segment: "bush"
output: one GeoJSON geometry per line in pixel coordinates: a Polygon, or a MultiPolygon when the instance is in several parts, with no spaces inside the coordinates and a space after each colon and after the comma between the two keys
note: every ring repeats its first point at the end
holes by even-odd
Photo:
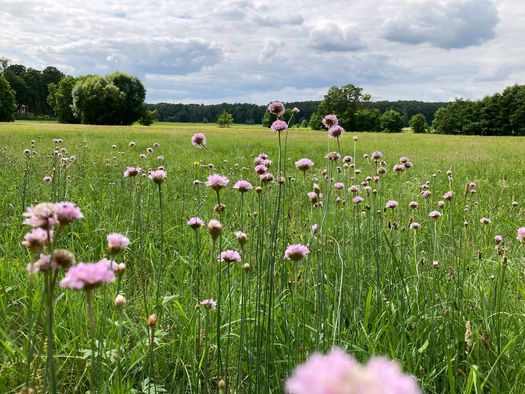
{"type": "Polygon", "coordinates": [[[10,86],[4,76],[0,75],[0,122],[10,122],[15,120],[16,107],[15,92],[10,86]]]}
{"type": "Polygon", "coordinates": [[[409,125],[412,129],[414,133],[424,133],[426,132],[428,128],[428,123],[427,125],[426,118],[420,113],[413,115],[411,119],[410,120],[409,125]]]}
{"type": "Polygon", "coordinates": [[[403,125],[403,120],[400,113],[392,109],[390,109],[383,113],[380,119],[381,127],[382,131],[390,132],[392,133],[397,132],[401,132],[403,125]]]}

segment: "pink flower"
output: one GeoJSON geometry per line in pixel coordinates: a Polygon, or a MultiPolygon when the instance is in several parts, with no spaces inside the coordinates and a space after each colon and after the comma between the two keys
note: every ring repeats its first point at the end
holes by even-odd
{"type": "Polygon", "coordinates": [[[409,158],[405,156],[401,156],[403,157],[400,157],[399,162],[403,164],[407,162],[409,162],[409,158]]]}
{"type": "Polygon", "coordinates": [[[314,166],[314,162],[311,160],[307,158],[303,158],[295,162],[295,166],[300,170],[304,172],[308,170],[314,166]]]}
{"type": "Polygon", "coordinates": [[[311,226],[311,230],[310,231],[311,235],[315,235],[317,233],[318,229],[318,224],[314,224],[311,226]]]}
{"type": "Polygon", "coordinates": [[[383,156],[383,154],[379,151],[375,151],[371,154],[371,158],[376,161],[380,160],[383,156]]]}
{"type": "Polygon", "coordinates": [[[235,189],[242,193],[249,191],[249,190],[253,189],[253,187],[251,183],[245,180],[238,180],[233,187],[235,189]]]}
{"type": "Polygon", "coordinates": [[[124,173],[124,177],[134,177],[138,175],[142,172],[142,168],[138,167],[127,167],[127,168],[124,173]]]}
{"type": "Polygon", "coordinates": [[[441,213],[438,211],[432,211],[429,213],[429,217],[436,219],[439,219],[437,218],[441,217],[441,213]]]}
{"type": "Polygon", "coordinates": [[[499,243],[503,242],[503,237],[500,235],[496,235],[494,238],[495,243],[499,244],[499,243]]]}
{"type": "Polygon", "coordinates": [[[385,208],[388,208],[393,209],[397,207],[398,206],[398,202],[394,200],[390,200],[385,204],[385,208]]]}
{"type": "Polygon", "coordinates": [[[274,177],[272,173],[267,172],[263,174],[262,173],[259,177],[260,179],[263,183],[267,183],[273,181],[274,177]]]}
{"type": "Polygon", "coordinates": [[[360,190],[360,186],[355,184],[353,185],[348,188],[348,192],[351,193],[358,193],[360,190]]]}
{"type": "Polygon", "coordinates": [[[55,204],[49,203],[40,203],[33,207],[28,207],[27,210],[22,214],[25,218],[23,224],[31,226],[35,228],[39,227],[45,229],[49,229],[53,227],[57,222],[56,213],[56,209],[55,204]]]}
{"type": "Polygon", "coordinates": [[[421,225],[417,222],[412,222],[409,227],[411,228],[409,229],[417,230],[421,228],[421,225]]]}
{"type": "Polygon", "coordinates": [[[285,122],[281,120],[277,120],[272,123],[271,128],[273,130],[276,132],[280,132],[285,130],[288,129],[288,124],[285,122]]]}
{"type": "Polygon", "coordinates": [[[112,233],[107,235],[108,248],[111,254],[112,253],[116,253],[128,247],[130,243],[130,240],[125,236],[121,234],[117,233],[112,233]]]}
{"type": "Polygon", "coordinates": [[[269,103],[268,107],[268,111],[273,114],[277,116],[279,116],[283,115],[285,111],[285,107],[283,103],[279,101],[273,101],[269,103]]]}
{"type": "Polygon", "coordinates": [[[235,231],[234,234],[239,244],[243,245],[247,243],[248,239],[248,238],[247,234],[241,231],[235,231]]]}
{"type": "Polygon", "coordinates": [[[524,242],[525,240],[525,227],[520,227],[517,231],[517,240],[521,241],[519,242],[524,242]]]}
{"type": "Polygon", "coordinates": [[[212,299],[208,299],[201,301],[199,304],[203,307],[207,309],[212,309],[212,310],[216,309],[217,305],[216,301],[212,299]]]}
{"type": "Polygon", "coordinates": [[[237,263],[241,262],[241,257],[238,251],[232,250],[227,250],[222,252],[221,252],[219,256],[219,260],[222,262],[232,263],[233,262],[237,262],[237,263]]]}
{"type": "Polygon", "coordinates": [[[80,263],[70,268],[66,273],[64,279],[60,282],[60,286],[76,290],[90,290],[95,288],[104,283],[112,283],[115,279],[115,275],[113,271],[106,261],[102,261],[95,263],[80,263]]]}
{"type": "Polygon", "coordinates": [[[339,125],[334,125],[328,129],[328,134],[329,138],[338,138],[343,134],[345,130],[339,125]]]}
{"type": "Polygon", "coordinates": [[[418,208],[418,203],[416,201],[412,201],[409,203],[409,207],[414,209],[417,208],[418,208]]]}
{"type": "Polygon", "coordinates": [[[293,113],[299,113],[300,111],[300,109],[296,107],[295,106],[292,110],[293,113]]]}
{"type": "Polygon", "coordinates": [[[403,165],[397,164],[393,166],[393,171],[396,172],[401,172],[405,170],[405,166],[403,165]]]}
{"type": "Polygon", "coordinates": [[[428,190],[424,190],[420,193],[423,198],[427,199],[431,196],[431,192],[428,190]]]}
{"type": "Polygon", "coordinates": [[[343,157],[343,162],[347,163],[351,163],[353,160],[354,159],[350,156],[347,155],[343,157]]]}
{"type": "Polygon", "coordinates": [[[50,256],[41,253],[38,260],[35,262],[27,265],[28,272],[31,274],[52,270],[56,271],[56,270],[60,269],[60,266],[52,262],[50,256]]]}
{"type": "Polygon", "coordinates": [[[323,125],[328,129],[338,124],[338,120],[336,115],[330,114],[324,117],[322,121],[323,125]]]}
{"type": "Polygon", "coordinates": [[[80,219],[84,217],[82,213],[76,204],[69,202],[60,202],[55,204],[56,215],[58,222],[62,225],[66,225],[80,219]]]}
{"type": "Polygon", "coordinates": [[[344,183],[340,182],[338,182],[334,184],[334,188],[337,190],[342,190],[344,187],[345,186],[344,183]]]}
{"type": "Polygon", "coordinates": [[[194,229],[197,229],[204,225],[204,221],[201,218],[197,217],[193,217],[188,220],[187,225],[194,229]]]}
{"type": "Polygon", "coordinates": [[[206,136],[202,133],[197,133],[193,135],[191,140],[193,145],[196,147],[204,147],[202,146],[206,145],[206,136]]]}
{"type": "Polygon", "coordinates": [[[157,184],[159,184],[163,183],[166,178],[167,175],[165,171],[160,169],[152,171],[151,171],[148,176],[149,178],[150,179],[157,184]]]}
{"type": "Polygon", "coordinates": [[[446,192],[443,196],[444,200],[450,201],[450,199],[451,201],[454,195],[454,192],[453,191],[450,191],[446,192]]]}
{"type": "Polygon", "coordinates": [[[481,224],[487,225],[491,223],[491,220],[488,218],[481,218],[480,221],[481,224]]]}
{"type": "Polygon", "coordinates": [[[313,205],[319,201],[319,195],[315,192],[312,191],[307,193],[308,197],[310,200],[313,205]]]}
{"type": "Polygon", "coordinates": [[[267,172],[268,168],[264,165],[262,164],[260,164],[256,166],[255,169],[254,169],[257,174],[261,175],[267,172]]]}
{"type": "Polygon", "coordinates": [[[42,228],[39,227],[35,228],[24,236],[24,240],[21,244],[34,251],[43,249],[53,238],[53,232],[49,230],[49,237],[52,239],[48,239],[48,232],[42,228]]]}
{"type": "Polygon", "coordinates": [[[286,250],[284,255],[284,259],[288,260],[297,261],[301,260],[303,258],[310,252],[307,246],[300,244],[296,244],[292,245],[289,245],[286,250]]]}
{"type": "Polygon", "coordinates": [[[216,174],[215,174],[208,176],[207,180],[205,184],[206,186],[211,188],[216,191],[219,191],[229,183],[229,179],[227,177],[216,174]]]}
{"type": "Polygon", "coordinates": [[[445,202],[441,200],[439,202],[438,200],[438,205],[441,209],[442,208],[445,206],[445,202]]]}
{"type": "Polygon", "coordinates": [[[364,199],[360,196],[355,196],[352,200],[353,203],[358,204],[364,201],[364,199]]]}
{"type": "Polygon", "coordinates": [[[340,159],[341,157],[341,155],[337,152],[329,152],[326,156],[325,154],[325,159],[328,159],[330,161],[336,161],[340,159]]]}

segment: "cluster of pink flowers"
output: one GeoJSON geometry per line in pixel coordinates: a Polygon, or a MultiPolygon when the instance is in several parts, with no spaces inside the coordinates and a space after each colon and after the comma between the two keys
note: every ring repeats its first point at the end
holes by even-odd
{"type": "Polygon", "coordinates": [[[302,158],[295,162],[295,166],[300,170],[304,172],[310,169],[314,166],[314,162],[311,160],[307,158],[302,158]]]}
{"type": "Polygon", "coordinates": [[[304,258],[310,252],[308,247],[304,245],[300,244],[292,244],[294,245],[289,245],[285,251],[284,258],[285,259],[287,260],[298,261],[304,258]]]}
{"type": "Polygon", "coordinates": [[[335,347],[326,355],[315,353],[304,363],[298,366],[287,380],[285,384],[285,391],[290,394],[347,394],[351,393],[360,394],[417,394],[422,393],[414,376],[404,375],[396,363],[381,357],[374,357],[365,365],[361,365],[352,357],[339,348],[335,347]]]}
{"type": "Polygon", "coordinates": [[[212,310],[216,309],[217,305],[217,303],[215,300],[211,299],[206,299],[202,301],[199,304],[206,309],[212,309],[212,310]]]}
{"type": "Polygon", "coordinates": [[[70,268],[66,273],[64,278],[60,282],[60,286],[75,290],[91,290],[99,286],[104,283],[112,283],[115,279],[114,270],[112,264],[108,264],[108,260],[103,260],[95,263],[80,263],[70,268]]]}
{"type": "Polygon", "coordinates": [[[205,184],[206,186],[211,188],[216,191],[218,191],[227,186],[230,180],[226,177],[218,174],[214,174],[209,176],[208,176],[207,180],[205,184]]]}

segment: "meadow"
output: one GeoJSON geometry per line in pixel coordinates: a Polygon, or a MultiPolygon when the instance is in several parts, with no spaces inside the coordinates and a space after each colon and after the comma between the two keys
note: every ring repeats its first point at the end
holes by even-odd
{"type": "Polygon", "coordinates": [[[0,125],[0,223],[0,393],[47,393],[51,383],[59,393],[209,393],[282,393],[288,376],[315,351],[325,353],[338,346],[363,364],[376,355],[395,360],[404,372],[414,376],[424,393],[525,393],[525,326],[523,245],[517,230],[525,224],[525,139],[520,137],[486,137],[421,134],[346,133],[338,139],[329,139],[326,133],[294,128],[278,133],[255,125],[220,128],[211,124],[157,123],[150,127],[106,127],[22,121],[0,125]],[[53,241],[44,247],[66,249],[74,254],[76,262],[96,262],[108,257],[126,266],[115,273],[116,280],[86,291],[74,291],[59,285],[65,270],[28,273],[40,254],[21,245],[30,228],[22,223],[26,208],[42,202],[73,201],[84,217],[54,231],[53,241]],[[119,252],[108,247],[107,234],[124,234],[131,242],[119,252]],[[268,161],[260,153],[267,153],[273,178],[260,179],[253,160],[268,161]],[[207,177],[217,173],[230,179],[223,189],[206,187],[207,177]],[[284,259],[289,244],[307,246],[309,253],[284,259]],[[167,179],[148,179],[148,169],[164,168],[167,179]],[[192,135],[201,132],[207,136],[204,148],[192,145],[192,135]],[[316,164],[301,172],[294,163],[305,156],[316,164]],[[232,187],[242,178],[254,186],[243,194],[232,187]],[[191,217],[200,217],[205,225],[195,229],[187,224],[191,217]],[[142,167],[141,174],[123,176],[128,167],[142,167]],[[213,218],[224,227],[207,226],[213,218]]]}

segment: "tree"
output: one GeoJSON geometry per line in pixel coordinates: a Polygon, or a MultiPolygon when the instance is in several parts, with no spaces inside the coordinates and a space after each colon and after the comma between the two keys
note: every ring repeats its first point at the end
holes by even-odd
{"type": "Polygon", "coordinates": [[[114,108],[115,124],[130,125],[139,119],[144,113],[145,88],[137,77],[128,75],[120,72],[115,72],[105,77],[109,83],[114,84],[124,96],[118,108],[114,108]]]}
{"type": "Polygon", "coordinates": [[[311,129],[314,130],[321,130],[323,127],[322,121],[323,117],[317,112],[314,112],[311,116],[308,124],[311,129]]]}
{"type": "Polygon", "coordinates": [[[377,109],[373,108],[371,109],[366,109],[356,110],[354,117],[354,131],[376,131],[380,130],[381,126],[380,120],[381,116],[381,112],[377,109]]]}
{"type": "Polygon", "coordinates": [[[233,123],[234,119],[232,115],[229,113],[225,111],[219,115],[217,119],[217,123],[219,126],[220,127],[229,127],[230,124],[233,123]]]}
{"type": "Polygon", "coordinates": [[[411,119],[410,120],[409,125],[412,129],[414,133],[422,133],[426,132],[428,128],[428,123],[427,125],[426,119],[423,114],[419,113],[414,115],[413,115],[411,119]]]}
{"type": "Polygon", "coordinates": [[[143,109],[143,113],[139,120],[138,119],[139,124],[146,126],[151,126],[149,125],[153,124],[156,119],[157,111],[155,110],[148,110],[144,105],[143,109]]]}
{"type": "Polygon", "coordinates": [[[403,121],[402,117],[400,113],[392,109],[390,109],[383,113],[380,120],[381,124],[381,130],[388,132],[401,132],[403,125],[403,121]]]}
{"type": "Polygon", "coordinates": [[[352,84],[348,84],[341,87],[331,87],[320,104],[317,112],[319,117],[323,117],[328,114],[333,114],[337,115],[340,125],[347,130],[351,130],[354,129],[355,123],[354,115],[357,110],[361,108],[364,103],[368,103],[370,100],[370,96],[363,93],[363,89],[352,84]]]}
{"type": "Polygon", "coordinates": [[[15,93],[4,76],[0,75],[0,122],[7,122],[14,121],[15,117],[16,109],[15,93]]]}
{"type": "Polygon", "coordinates": [[[60,123],[79,123],[80,120],[75,115],[73,111],[73,102],[72,91],[77,79],[71,76],[67,76],[62,78],[58,84],[50,83],[48,86],[49,93],[47,101],[48,104],[53,111],[60,123]]]}

